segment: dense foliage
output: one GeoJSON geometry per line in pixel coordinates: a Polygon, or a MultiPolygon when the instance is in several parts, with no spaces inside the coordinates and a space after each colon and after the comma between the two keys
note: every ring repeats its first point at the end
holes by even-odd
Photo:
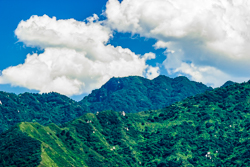
{"type": "Polygon", "coordinates": [[[86,97],[79,103],[63,95],[56,93],[34,94],[36,93],[25,93],[17,95],[12,93],[8,93],[0,91],[0,133],[14,125],[23,121],[30,122],[37,122],[43,125],[50,123],[61,124],[77,118],[87,112],[93,112],[111,109],[115,111],[137,112],[145,110],[162,108],[176,101],[179,101],[184,98],[211,89],[200,83],[190,81],[184,77],[179,77],[172,79],[165,76],[159,76],[159,77],[151,81],[147,79],[140,77],[113,78],[98,90],[94,90],[90,95],[86,97]]]}
{"type": "Polygon", "coordinates": [[[15,126],[0,135],[0,166],[2,167],[13,166],[24,167],[31,166],[29,167],[37,166],[40,164],[41,160],[41,142],[33,138],[28,136],[20,131],[19,127],[15,126]]]}
{"type": "Polygon", "coordinates": [[[166,76],[161,75],[151,81],[145,78],[136,76],[132,76],[123,78],[113,78],[111,79],[99,89],[92,91],[92,93],[84,98],[80,103],[83,106],[87,105],[92,112],[107,110],[124,111],[129,113],[133,113],[141,111],[145,111],[151,109],[159,109],[167,106],[177,101],[179,101],[187,97],[202,93],[208,90],[212,90],[212,88],[204,85],[204,84],[188,80],[189,79],[183,76],[177,77],[173,79],[166,76]]]}
{"type": "MultiPolygon", "coordinates": [[[[148,166],[152,167],[177,166],[250,166],[250,143],[249,139],[250,129],[250,82],[246,83],[236,84],[200,94],[175,103],[161,110],[152,110],[136,113],[126,114],[123,112],[105,111],[94,114],[86,114],[75,120],[59,126],[52,124],[46,126],[42,126],[36,123],[22,123],[18,125],[19,133],[25,134],[41,143],[41,158],[40,165],[47,166],[136,166],[148,166]]],[[[4,157],[8,156],[8,136],[12,136],[15,132],[12,128],[1,136],[0,156],[5,149],[4,157]]],[[[36,159],[36,155],[29,157],[29,159],[36,159]]],[[[13,141],[19,141],[14,135],[13,141]]],[[[13,157],[19,156],[14,153],[13,157]]]]}
{"type": "Polygon", "coordinates": [[[57,93],[39,94],[26,93],[17,95],[12,93],[8,93],[0,91],[0,133],[17,123],[25,121],[28,122],[37,122],[43,125],[50,123],[54,123],[59,124],[67,122],[76,118],[82,115],[87,112],[87,109],[82,106],[78,105],[78,103],[63,95],[57,93]]]}

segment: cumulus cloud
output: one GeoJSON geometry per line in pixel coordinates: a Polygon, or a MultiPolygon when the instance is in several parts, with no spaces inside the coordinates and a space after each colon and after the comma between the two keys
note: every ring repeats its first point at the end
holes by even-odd
{"type": "Polygon", "coordinates": [[[160,71],[159,67],[155,67],[149,66],[147,70],[146,77],[149,79],[153,79],[157,77],[158,75],[159,77],[159,71],[160,71]]]}
{"type": "Polygon", "coordinates": [[[198,81],[209,83],[213,83],[214,86],[219,86],[226,81],[222,79],[246,80],[250,77],[249,73],[250,67],[249,65],[250,59],[249,53],[250,49],[250,10],[250,2],[246,0],[184,0],[123,0],[121,3],[117,0],[109,0],[107,4],[105,13],[108,19],[107,24],[113,29],[123,32],[137,33],[145,37],[154,38],[159,41],[154,45],[156,49],[161,48],[166,48],[167,59],[163,62],[167,70],[177,74],[180,73],[189,75],[198,81]],[[200,69],[209,69],[215,72],[208,72],[200,69]],[[212,78],[219,81],[212,81],[212,78]]]}
{"type": "Polygon", "coordinates": [[[21,21],[15,31],[15,33],[19,40],[28,46],[35,46],[44,49],[44,53],[39,54],[28,54],[24,63],[3,70],[0,79],[0,83],[9,83],[15,86],[20,86],[45,92],[55,91],[69,96],[84,93],[88,93],[92,90],[98,88],[112,77],[123,77],[131,75],[147,76],[151,78],[155,76],[159,75],[157,71],[158,67],[153,67],[146,64],[146,60],[155,58],[155,54],[149,53],[142,56],[134,54],[130,49],[125,49],[119,46],[115,47],[107,43],[112,36],[112,31],[107,26],[103,26],[103,22],[99,21],[97,15],[88,18],[83,22],[77,21],[73,19],[63,20],[57,20],[55,17],[51,18],[46,15],[42,16],[33,16],[29,19],[25,21],[21,21]]]}

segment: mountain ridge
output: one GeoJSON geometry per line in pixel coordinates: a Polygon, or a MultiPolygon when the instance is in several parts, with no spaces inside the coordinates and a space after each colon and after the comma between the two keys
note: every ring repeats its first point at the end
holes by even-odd
{"type": "Polygon", "coordinates": [[[0,154],[2,158],[7,157],[5,163],[14,165],[19,162],[18,166],[25,166],[27,163],[51,166],[138,166],[155,166],[157,167],[168,166],[250,166],[249,150],[250,148],[249,136],[250,132],[250,80],[246,83],[236,84],[192,96],[159,110],[150,110],[137,113],[128,113],[111,111],[107,111],[85,114],[81,117],[59,126],[52,124],[45,126],[40,125],[37,123],[20,123],[16,125],[17,131],[13,128],[0,135],[0,154]],[[25,150],[20,153],[15,153],[18,143],[23,147],[30,143],[24,142],[20,143],[19,137],[15,135],[18,132],[27,141],[32,139],[34,145],[40,144],[42,149],[30,151],[25,150]],[[28,155],[26,160],[19,159],[20,155],[28,155]]]}
{"type": "Polygon", "coordinates": [[[61,124],[77,118],[85,113],[92,112],[94,113],[98,111],[109,110],[132,112],[137,112],[150,109],[156,109],[164,107],[174,102],[195,94],[200,93],[211,89],[200,83],[190,81],[185,77],[178,77],[174,79],[164,76],[159,76],[152,81],[142,77],[134,76],[119,78],[113,78],[111,79],[99,89],[93,90],[91,94],[83,99],[89,99],[85,102],[77,102],[63,95],[54,92],[50,93],[36,94],[38,93],[25,93],[17,95],[13,93],[7,93],[0,90],[0,133],[6,130],[17,123],[25,121],[28,122],[38,122],[43,125],[51,123],[61,124]]]}
{"type": "Polygon", "coordinates": [[[50,123],[55,122],[58,124],[64,123],[76,118],[82,115],[88,111],[88,109],[81,106],[76,102],[66,96],[55,93],[35,94],[37,93],[25,93],[17,95],[0,91],[0,133],[17,123],[24,121],[31,122],[38,122],[44,125],[50,123]]]}
{"type": "Polygon", "coordinates": [[[212,88],[208,87],[201,83],[190,81],[187,77],[181,76],[175,78],[171,78],[161,75],[152,80],[137,76],[133,76],[122,78],[112,78],[99,89],[94,90],[87,96],[82,99],[79,103],[81,105],[85,105],[89,107],[92,112],[107,110],[123,111],[132,113],[134,112],[143,111],[151,109],[157,109],[162,108],[173,103],[174,102],[179,101],[189,96],[192,96],[196,94],[201,93],[212,90],[212,88]]]}

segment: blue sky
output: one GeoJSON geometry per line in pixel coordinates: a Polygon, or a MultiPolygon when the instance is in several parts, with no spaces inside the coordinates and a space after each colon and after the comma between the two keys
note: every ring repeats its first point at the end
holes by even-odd
{"type": "MultiPolygon", "coordinates": [[[[14,31],[21,20],[25,20],[29,19],[33,15],[37,15],[41,16],[45,14],[51,17],[55,16],[59,19],[66,19],[73,18],[77,20],[81,21],[92,15],[94,13],[101,15],[102,11],[105,7],[106,1],[104,0],[100,0],[90,1],[86,0],[76,1],[71,0],[61,1],[53,1],[49,0],[37,1],[27,0],[23,1],[1,0],[0,3],[0,21],[5,24],[1,24],[0,29],[0,34],[1,38],[0,43],[0,71],[10,66],[15,66],[21,63],[23,63],[28,53],[36,52],[40,53],[44,51],[37,48],[30,47],[26,47],[22,42],[19,42],[14,33],[14,31]]],[[[0,84],[0,90],[19,94],[25,92],[40,92],[37,90],[32,90],[22,87],[14,86],[14,87],[9,84],[0,84]]],[[[81,95],[74,98],[77,99],[81,98],[81,95]]]]}
{"type": "MultiPolygon", "coordinates": [[[[58,19],[67,19],[74,18],[75,20],[82,21],[88,17],[93,15],[94,13],[98,15],[101,19],[105,19],[105,17],[101,15],[103,10],[105,10],[105,6],[108,1],[102,0],[90,1],[86,0],[78,1],[80,0],[74,1],[28,1],[30,0],[22,1],[10,1],[4,0],[0,2],[0,20],[5,23],[0,28],[0,34],[1,38],[0,43],[0,57],[1,55],[0,71],[10,66],[15,66],[24,62],[27,54],[35,52],[42,53],[44,50],[36,47],[31,47],[25,46],[22,42],[18,42],[18,40],[14,33],[14,31],[21,20],[25,20],[29,19],[32,15],[36,15],[41,16],[45,14],[51,17],[55,16],[58,19]]],[[[125,48],[129,48],[137,54],[144,54],[155,50],[152,45],[154,44],[156,40],[143,37],[140,37],[140,35],[134,35],[130,33],[122,33],[116,32],[115,36],[108,42],[116,46],[121,46],[125,48]]],[[[16,86],[12,86],[9,84],[2,84],[0,87],[1,91],[13,92],[14,93],[33,92],[38,93],[38,90],[31,90],[24,87],[16,86]]],[[[165,58],[165,55],[162,54],[164,50],[157,50],[158,55],[157,60],[153,60],[146,62],[154,65],[158,62],[162,62],[165,58]]],[[[87,94],[71,96],[77,100],[82,99],[82,97],[87,94]]]]}
{"type": "Polygon", "coordinates": [[[250,27],[247,22],[249,13],[247,1],[235,2],[230,2],[223,0],[219,2],[214,0],[207,2],[195,1],[177,1],[173,3],[169,0],[160,1],[127,0],[122,1],[112,0],[106,1],[102,0],[90,1],[85,0],[79,1],[45,1],[24,1],[0,0],[0,19],[1,23],[0,30],[0,68],[1,72],[0,79],[0,90],[14,93],[31,92],[45,92],[56,91],[69,96],[74,99],[79,100],[93,89],[98,88],[112,76],[121,77],[129,75],[139,75],[152,79],[160,74],[172,77],[183,75],[193,80],[215,87],[219,86],[228,80],[239,82],[247,81],[250,77],[248,73],[249,69],[249,62],[248,49],[250,36],[248,31],[250,27]],[[59,62],[60,68],[51,69],[43,66],[51,63],[56,65],[55,59],[59,62]],[[57,28],[63,25],[70,27],[72,32],[68,32],[67,27],[64,31],[57,28]],[[56,36],[45,36],[52,31],[56,36]],[[83,32],[79,27],[86,28],[87,33],[83,32]],[[94,43],[88,42],[84,39],[91,39],[94,43]],[[98,46],[100,51],[95,50],[94,46],[98,46]],[[81,61],[74,61],[80,57],[81,61]],[[82,69],[80,73],[76,68],[82,69]],[[67,62],[67,55],[70,63],[67,62]],[[30,58],[26,57],[30,53],[30,58]],[[65,87],[70,87],[67,91],[65,87]],[[60,20],[64,20],[63,24],[60,20]]]}

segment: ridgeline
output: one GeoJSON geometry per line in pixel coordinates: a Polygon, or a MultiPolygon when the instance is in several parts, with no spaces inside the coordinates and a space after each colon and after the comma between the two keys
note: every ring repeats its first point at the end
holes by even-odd
{"type": "Polygon", "coordinates": [[[85,113],[91,112],[94,113],[98,111],[111,110],[117,111],[136,112],[162,108],[176,101],[179,101],[189,96],[192,96],[198,93],[202,93],[211,89],[201,83],[190,81],[185,77],[179,77],[172,79],[165,76],[160,76],[152,80],[134,76],[135,77],[113,78],[111,79],[99,89],[93,91],[90,95],[85,97],[82,101],[77,102],[63,95],[56,93],[46,93],[42,94],[30,93],[25,93],[17,95],[12,93],[8,93],[0,91],[0,133],[8,129],[15,124],[22,122],[37,122],[42,125],[46,125],[50,123],[54,123],[58,125],[70,121],[79,117],[85,113]]]}
{"type": "Polygon", "coordinates": [[[12,126],[18,123],[23,122],[38,122],[43,125],[51,123],[61,124],[72,120],[82,115],[88,111],[88,109],[81,106],[75,101],[71,99],[66,96],[55,93],[41,94],[29,93],[25,93],[17,95],[12,93],[8,93],[0,91],[0,133],[8,129],[12,126]]]}
{"type": "Polygon", "coordinates": [[[191,81],[187,78],[183,76],[180,76],[173,79],[166,76],[161,75],[156,78],[152,80],[147,79],[142,77],[134,76],[127,77],[121,78],[112,78],[105,84],[99,89],[91,91],[93,92],[86,97],[78,103],[82,106],[88,106],[89,110],[94,113],[98,111],[110,110],[119,111],[124,111],[128,113],[133,113],[152,109],[153,110],[159,109],[167,106],[177,101],[180,101],[187,97],[208,91],[213,89],[205,85],[197,82],[191,81]]]}
{"type": "Polygon", "coordinates": [[[220,88],[190,97],[159,110],[150,110],[137,113],[131,113],[107,111],[85,114],[79,118],[60,126],[53,124],[43,126],[37,123],[20,123],[0,135],[0,165],[19,166],[101,166],[148,166],[152,167],[175,166],[250,166],[250,142],[249,138],[250,130],[250,82],[245,83],[236,84],[220,88]]]}

